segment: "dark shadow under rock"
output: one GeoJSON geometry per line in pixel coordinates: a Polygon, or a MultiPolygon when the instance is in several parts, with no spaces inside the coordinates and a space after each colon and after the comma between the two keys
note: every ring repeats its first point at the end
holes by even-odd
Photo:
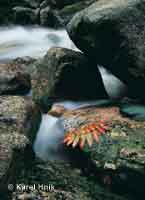
{"type": "Polygon", "coordinates": [[[97,67],[95,66],[93,62],[89,62],[87,58],[84,54],[67,49],[63,48],[51,48],[43,58],[39,60],[31,66],[31,68],[33,75],[32,79],[33,99],[43,108],[47,111],[49,103],[51,99],[57,100],[58,99],[83,100],[88,99],[86,100],[95,99],[103,99],[108,98],[103,84],[102,79],[97,67]]]}

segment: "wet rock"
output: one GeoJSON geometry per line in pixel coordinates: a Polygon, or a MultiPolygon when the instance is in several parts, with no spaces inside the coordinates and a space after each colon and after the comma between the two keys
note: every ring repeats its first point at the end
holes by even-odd
{"type": "Polygon", "coordinates": [[[0,64],[0,95],[22,95],[26,94],[30,91],[31,87],[31,83],[29,70],[29,65],[36,61],[36,60],[30,57],[25,57],[21,58],[18,58],[9,62],[5,64],[0,64]]]}
{"type": "Polygon", "coordinates": [[[50,111],[49,109],[49,114],[55,117],[59,117],[67,110],[64,106],[58,105],[53,105],[51,109],[50,111]]]}
{"type": "Polygon", "coordinates": [[[37,24],[39,19],[39,11],[37,11],[37,10],[26,7],[16,6],[18,7],[14,7],[13,9],[14,15],[14,23],[19,24],[25,25],[28,24],[26,25],[31,24],[37,24]]]}
{"type": "Polygon", "coordinates": [[[14,63],[4,64],[0,64],[0,95],[7,95],[5,94],[13,95],[11,94],[17,95],[27,94],[31,87],[30,75],[24,70],[22,66],[18,66],[17,64],[13,62],[14,63]]]}
{"type": "Polygon", "coordinates": [[[31,66],[31,68],[33,71],[32,83],[33,95],[34,100],[45,109],[48,110],[49,101],[52,99],[54,100],[59,99],[72,99],[76,100],[87,99],[102,99],[107,97],[102,81],[100,74],[96,66],[92,65],[94,64],[90,62],[89,63],[87,58],[81,53],[66,49],[62,48],[51,48],[45,56],[45,57],[31,66]]]}
{"type": "Polygon", "coordinates": [[[144,51],[145,47],[144,43],[145,35],[144,27],[145,13],[145,6],[144,1],[136,0],[125,0],[121,1],[117,0],[103,0],[105,1],[99,0],[93,4],[89,7],[77,14],[67,26],[68,31],[75,44],[92,59],[96,60],[96,63],[100,64],[109,69],[112,73],[118,77],[125,83],[130,87],[130,95],[136,98],[143,99],[141,100],[145,101],[145,96],[141,89],[141,88],[145,88],[145,70],[144,51]]]}
{"type": "MultiPolygon", "coordinates": [[[[78,2],[78,0],[70,0],[71,1],[65,0],[46,0],[48,4],[54,7],[55,8],[56,8],[60,9],[67,5],[70,5],[74,3],[78,2]]],[[[82,0],[79,0],[80,1],[82,0]]]]}
{"type": "Polygon", "coordinates": [[[20,0],[22,1],[16,0],[1,0],[0,5],[0,12],[1,10],[0,17],[0,23],[5,24],[9,24],[13,23],[25,25],[26,24],[35,24],[44,25],[44,18],[45,20],[45,26],[55,27],[60,27],[60,25],[58,22],[60,19],[58,20],[59,11],[62,10],[61,15],[63,18],[63,23],[65,20],[65,24],[69,20],[73,12],[73,14],[85,7],[95,0],[86,0],[84,1],[80,0],[79,2],[76,0],[70,0],[72,1],[64,0],[30,0],[20,0]],[[48,13],[48,7],[51,7],[51,11],[50,13],[50,9],[48,13]],[[49,15],[49,19],[46,24],[46,21],[49,15]],[[40,22],[42,19],[43,23],[41,24],[40,22]],[[52,26],[52,22],[55,22],[53,25],[52,26]],[[67,8],[65,9],[63,11],[63,8],[67,8]],[[41,12],[41,16],[40,18],[40,14],[41,12]],[[57,21],[57,26],[56,25],[57,21]]]}
{"type": "MultiPolygon", "coordinates": [[[[21,7],[21,11],[22,13],[22,8],[26,8],[25,9],[25,10],[23,9],[23,14],[24,12],[26,17],[26,12],[27,10],[27,14],[31,12],[32,10],[30,9],[35,9],[39,8],[39,4],[40,4],[39,0],[30,0],[32,1],[26,0],[1,0],[0,3],[0,23],[6,25],[6,24],[10,24],[14,23],[14,15],[13,8],[16,7],[21,7]]],[[[20,8],[19,11],[20,13],[20,8]]]]}
{"type": "Polygon", "coordinates": [[[26,56],[24,57],[20,58],[22,57],[19,58],[19,57],[11,61],[12,64],[14,65],[18,65],[18,67],[23,67],[25,70],[27,66],[35,62],[36,60],[37,59],[27,56],[26,56]]]}
{"type": "Polygon", "coordinates": [[[8,195],[7,191],[8,189],[8,184],[14,184],[17,176],[21,168],[21,164],[28,164],[30,160],[30,156],[32,156],[31,147],[32,143],[34,140],[36,132],[39,126],[40,120],[40,112],[31,100],[32,99],[26,98],[13,96],[4,96],[0,98],[0,199],[8,199],[7,195],[8,195]]]}
{"type": "Polygon", "coordinates": [[[59,11],[59,15],[61,16],[63,24],[66,25],[67,25],[67,24],[73,17],[76,13],[84,9],[90,5],[97,0],[82,0],[84,1],[80,0],[82,1],[77,1],[72,4],[66,5],[61,9],[59,11]]]}
{"type": "Polygon", "coordinates": [[[145,106],[137,104],[129,103],[124,103],[126,104],[122,104],[121,107],[121,113],[126,116],[127,116],[136,120],[143,121],[145,121],[145,106]]]}
{"type": "Polygon", "coordinates": [[[88,130],[86,128],[86,133],[82,132],[82,134],[90,134],[93,141],[94,140],[93,144],[90,148],[87,144],[87,138],[86,143],[83,148],[79,150],[79,159],[84,158],[84,164],[79,163],[83,170],[89,177],[98,181],[111,191],[119,194],[130,199],[139,199],[144,198],[145,194],[143,185],[145,184],[145,173],[144,169],[145,163],[145,121],[142,121],[142,114],[140,120],[132,119],[121,115],[119,106],[112,106],[111,104],[106,106],[92,107],[84,108],[73,111],[66,111],[62,117],[62,122],[67,134],[72,130],[77,133],[81,133],[83,126],[88,124],[95,123],[100,127],[99,124],[103,123],[107,125],[109,129],[106,129],[105,134],[101,134],[102,129],[98,128],[97,131],[98,137],[100,140],[96,143],[93,135],[94,129],[87,133],[88,130]]]}
{"type": "Polygon", "coordinates": [[[61,199],[72,200],[76,199],[77,200],[95,200],[93,199],[102,200],[113,200],[111,199],[120,200],[125,200],[125,198],[122,198],[105,190],[96,183],[95,183],[85,176],[80,169],[74,166],[73,166],[69,163],[58,161],[56,161],[44,163],[40,161],[36,161],[33,166],[22,175],[20,174],[18,181],[26,184],[28,183],[32,185],[35,184],[37,189],[33,191],[20,192],[16,191],[13,194],[13,200],[26,198],[26,199],[30,198],[33,200],[37,199],[41,199],[48,200],[46,199],[54,200],[61,199]],[[38,189],[39,185],[47,186],[51,189],[49,190],[43,188],[45,187],[41,187],[41,189],[38,189]]]}
{"type": "Polygon", "coordinates": [[[18,2],[17,5],[19,4],[23,5],[27,7],[34,8],[38,8],[42,0],[30,0],[32,1],[27,0],[23,0],[23,1],[20,2],[22,3],[18,2]]]}
{"type": "Polygon", "coordinates": [[[41,9],[40,12],[40,24],[43,26],[48,26],[54,28],[62,27],[61,26],[61,25],[58,17],[56,13],[48,6],[46,7],[41,9]]]}

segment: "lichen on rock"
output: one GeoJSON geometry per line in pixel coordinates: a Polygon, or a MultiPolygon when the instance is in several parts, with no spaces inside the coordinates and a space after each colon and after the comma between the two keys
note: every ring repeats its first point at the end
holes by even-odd
{"type": "Polygon", "coordinates": [[[0,139],[1,137],[0,144],[0,198],[3,199],[7,198],[8,193],[7,188],[8,190],[8,184],[15,183],[16,178],[21,167],[21,164],[26,162],[29,163],[29,158],[32,157],[32,143],[34,140],[36,132],[39,126],[41,116],[39,111],[35,105],[30,98],[14,96],[1,96],[0,99],[0,139]]]}

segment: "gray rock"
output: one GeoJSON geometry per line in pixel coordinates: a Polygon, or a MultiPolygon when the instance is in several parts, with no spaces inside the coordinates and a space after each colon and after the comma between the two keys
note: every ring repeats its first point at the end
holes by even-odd
{"type": "MultiPolygon", "coordinates": [[[[65,0],[46,0],[48,4],[56,8],[60,9],[67,5],[70,5],[74,3],[78,2],[78,0],[70,0],[71,1],[65,0]]],[[[79,0],[80,1],[82,0],[79,0]]]]}
{"type": "Polygon", "coordinates": [[[70,99],[74,100],[95,99],[102,99],[107,97],[101,77],[97,67],[92,63],[88,61],[88,60],[82,53],[63,48],[51,48],[45,56],[45,57],[31,66],[31,68],[33,71],[32,83],[33,95],[34,100],[41,105],[46,106],[46,109],[48,109],[49,99],[70,99]]]}
{"type": "Polygon", "coordinates": [[[29,24],[37,24],[38,22],[39,17],[38,14],[37,10],[26,7],[18,6],[17,6],[13,8],[14,16],[14,23],[19,24],[24,24],[22,25],[29,24]]]}
{"type": "Polygon", "coordinates": [[[29,72],[29,65],[35,62],[36,60],[30,57],[25,57],[21,58],[18,58],[11,61],[5,64],[0,64],[0,95],[22,95],[26,94],[30,91],[31,87],[31,82],[30,78],[31,74],[29,72]]]}
{"type": "Polygon", "coordinates": [[[77,1],[72,4],[68,4],[63,7],[63,8],[59,10],[59,14],[61,18],[64,25],[68,25],[67,24],[73,17],[77,12],[79,12],[84,9],[90,5],[94,2],[96,2],[96,0],[82,0],[84,1],[80,0],[82,1],[77,1]]]}
{"type": "Polygon", "coordinates": [[[4,96],[0,98],[0,153],[0,199],[9,199],[4,196],[7,195],[8,184],[12,184],[15,185],[15,179],[19,172],[22,163],[26,163],[28,164],[30,160],[30,156],[32,156],[31,144],[33,143],[35,136],[37,130],[40,122],[40,112],[31,100],[32,99],[26,98],[13,96],[4,96]]]}
{"type": "Polygon", "coordinates": [[[42,0],[30,0],[32,1],[28,0],[23,0],[23,3],[19,2],[18,1],[17,5],[19,4],[22,5],[20,4],[24,5],[23,4],[28,7],[33,8],[38,8],[42,0]]]}
{"type": "Polygon", "coordinates": [[[40,24],[44,26],[54,27],[52,28],[54,28],[62,26],[60,24],[59,18],[58,18],[56,13],[48,6],[46,7],[41,9],[40,12],[40,24]]]}
{"type": "Polygon", "coordinates": [[[77,46],[84,52],[92,59],[94,59],[97,63],[102,65],[107,68],[118,77],[127,84],[130,88],[130,96],[137,97],[145,101],[145,96],[143,91],[141,90],[145,88],[145,41],[145,23],[144,25],[145,17],[145,0],[121,0],[123,1],[115,0],[100,0],[98,1],[76,15],[68,25],[67,27],[69,34],[77,46]]]}
{"type": "MultiPolygon", "coordinates": [[[[0,3],[0,23],[6,25],[4,24],[9,24],[14,23],[15,18],[13,8],[17,7],[17,11],[19,9],[19,13],[21,7],[21,15],[22,15],[22,12],[24,13],[23,14],[26,20],[26,14],[28,19],[29,17],[30,19],[30,15],[32,14],[32,10],[31,9],[37,10],[37,7],[38,9],[41,2],[41,0],[40,1],[38,0],[1,0],[0,3]],[[22,10],[23,7],[23,11],[22,10]],[[28,18],[28,14],[29,16],[28,18]],[[27,11],[27,14],[26,13],[27,11]]],[[[20,17],[20,13],[19,14],[20,17]]],[[[21,16],[21,18],[23,17],[21,16]]],[[[17,14],[18,16],[18,13],[17,14]]]]}
{"type": "Polygon", "coordinates": [[[30,75],[27,73],[25,71],[22,66],[20,66],[15,63],[10,63],[8,64],[0,64],[0,95],[7,95],[5,94],[12,95],[20,95],[28,93],[31,87],[30,75]]]}

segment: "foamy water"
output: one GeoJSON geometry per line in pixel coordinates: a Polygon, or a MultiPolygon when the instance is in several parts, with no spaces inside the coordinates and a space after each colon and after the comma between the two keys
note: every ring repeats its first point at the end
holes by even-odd
{"type": "Polygon", "coordinates": [[[69,38],[67,32],[64,30],[60,30],[48,29],[40,27],[1,27],[0,30],[0,61],[13,59],[19,57],[30,56],[35,58],[44,56],[50,47],[58,46],[61,47],[65,47],[71,49],[78,50],[69,38]]]}

